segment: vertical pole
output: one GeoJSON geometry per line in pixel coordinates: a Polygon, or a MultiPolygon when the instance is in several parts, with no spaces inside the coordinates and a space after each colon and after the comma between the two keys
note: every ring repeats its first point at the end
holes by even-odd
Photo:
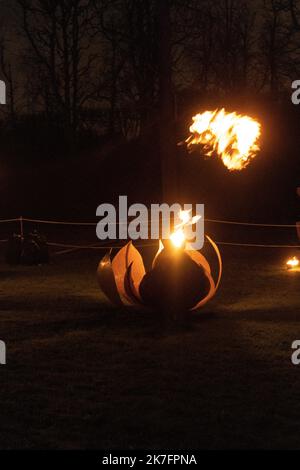
{"type": "Polygon", "coordinates": [[[178,160],[174,120],[174,103],[172,85],[172,69],[171,46],[171,27],[170,14],[171,4],[170,0],[157,0],[158,4],[159,38],[160,42],[159,55],[159,94],[160,116],[160,145],[161,173],[162,191],[163,201],[171,204],[178,201],[178,160]]]}
{"type": "Polygon", "coordinates": [[[20,216],[20,234],[23,241],[24,236],[23,225],[23,218],[24,217],[20,216]]]}

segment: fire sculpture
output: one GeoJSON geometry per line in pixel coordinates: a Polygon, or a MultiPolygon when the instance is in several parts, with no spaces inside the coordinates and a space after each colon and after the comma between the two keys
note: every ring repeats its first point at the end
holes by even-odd
{"type": "Polygon", "coordinates": [[[172,311],[179,310],[196,310],[203,306],[215,295],[220,282],[222,271],[222,262],[220,253],[218,248],[211,238],[206,235],[207,239],[212,246],[217,255],[219,266],[219,272],[217,282],[213,279],[209,262],[199,251],[187,249],[184,233],[184,226],[195,222],[195,218],[191,218],[187,211],[181,211],[180,215],[181,223],[175,227],[175,232],[171,234],[170,239],[159,243],[159,248],[154,258],[151,270],[146,272],[141,255],[131,242],[121,248],[112,260],[108,252],[99,263],[97,274],[99,285],[104,293],[113,304],[120,305],[141,306],[172,311]]]}

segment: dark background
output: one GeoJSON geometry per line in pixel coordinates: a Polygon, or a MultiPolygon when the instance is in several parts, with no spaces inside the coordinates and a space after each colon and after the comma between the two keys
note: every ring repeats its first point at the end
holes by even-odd
{"type": "Polygon", "coordinates": [[[296,188],[299,183],[299,140],[300,108],[291,103],[291,83],[300,77],[300,1],[283,1],[187,0],[164,2],[153,0],[11,0],[1,2],[0,55],[1,61],[0,74],[7,84],[7,106],[1,106],[0,137],[0,204],[2,217],[27,216],[94,220],[96,207],[103,202],[115,201],[119,194],[127,194],[132,202],[151,202],[171,198],[185,202],[205,202],[207,217],[264,222],[294,222],[299,214],[296,188]],[[229,172],[219,160],[202,158],[199,150],[189,155],[185,147],[176,145],[187,137],[192,116],[198,112],[221,107],[253,116],[262,123],[261,150],[246,171],[229,172]]]}
{"type": "MultiPolygon", "coordinates": [[[[291,82],[300,78],[300,1],[188,0],[9,0],[0,2],[0,74],[7,84],[7,106],[0,106],[0,219],[21,216],[45,219],[95,221],[96,206],[104,202],[117,202],[119,194],[129,195],[129,202],[204,202],[207,218],[294,224],[300,214],[295,188],[299,185],[300,106],[291,104],[291,82]],[[257,118],[262,125],[261,150],[245,171],[229,172],[218,158],[206,159],[198,149],[190,155],[185,146],[176,145],[187,137],[193,114],[221,107],[257,118]]],[[[252,227],[205,222],[205,230],[221,247],[224,272],[217,295],[199,311],[186,315],[182,326],[168,321],[159,309],[150,312],[109,306],[97,283],[95,274],[100,260],[108,248],[107,244],[83,251],[70,246],[96,245],[95,226],[36,225],[46,233],[52,261],[47,265],[13,266],[0,262],[1,294],[1,338],[7,344],[7,365],[1,366],[0,407],[0,449],[191,449],[300,448],[299,368],[291,364],[292,342],[299,337],[299,271],[286,269],[287,259],[298,254],[295,228],[252,227]],[[280,248],[227,246],[219,242],[280,244],[280,248]]],[[[136,245],[149,268],[157,249],[156,243],[147,248],[136,245]]],[[[20,233],[21,223],[1,224],[0,242],[13,231],[20,233]]],[[[211,264],[214,279],[217,275],[215,258],[206,243],[203,253],[211,264]]],[[[25,220],[25,234],[35,226],[25,220]]]]}

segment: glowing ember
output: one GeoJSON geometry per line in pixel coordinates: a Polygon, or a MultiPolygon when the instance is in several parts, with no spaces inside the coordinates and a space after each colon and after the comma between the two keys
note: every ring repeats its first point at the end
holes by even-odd
{"type": "Polygon", "coordinates": [[[297,268],[299,265],[299,260],[295,255],[294,257],[288,260],[286,264],[289,269],[297,268]]]}
{"type": "Polygon", "coordinates": [[[228,113],[223,110],[207,111],[201,114],[198,114],[193,117],[193,123],[190,127],[191,136],[186,140],[188,148],[199,144],[203,146],[204,152],[207,156],[211,156],[215,151],[222,160],[225,166],[230,170],[241,170],[245,168],[256,155],[259,150],[258,141],[261,131],[260,123],[248,116],[239,115],[234,112],[228,113]]]}
{"type": "Polygon", "coordinates": [[[192,225],[196,223],[200,218],[201,216],[198,215],[193,217],[192,218],[190,214],[191,210],[181,210],[179,213],[179,218],[181,221],[179,224],[175,226],[175,232],[174,232],[170,235],[170,239],[173,244],[176,248],[180,248],[184,246],[186,240],[184,232],[184,227],[187,225],[192,225]]]}

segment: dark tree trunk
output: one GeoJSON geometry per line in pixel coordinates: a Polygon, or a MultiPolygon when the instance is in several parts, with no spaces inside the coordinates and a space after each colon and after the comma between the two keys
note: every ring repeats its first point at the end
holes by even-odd
{"type": "Polygon", "coordinates": [[[178,164],[174,116],[174,103],[172,89],[172,73],[171,48],[170,0],[158,0],[159,32],[159,81],[160,127],[160,137],[161,179],[163,202],[172,203],[178,201],[178,174],[177,170],[178,164]]]}

